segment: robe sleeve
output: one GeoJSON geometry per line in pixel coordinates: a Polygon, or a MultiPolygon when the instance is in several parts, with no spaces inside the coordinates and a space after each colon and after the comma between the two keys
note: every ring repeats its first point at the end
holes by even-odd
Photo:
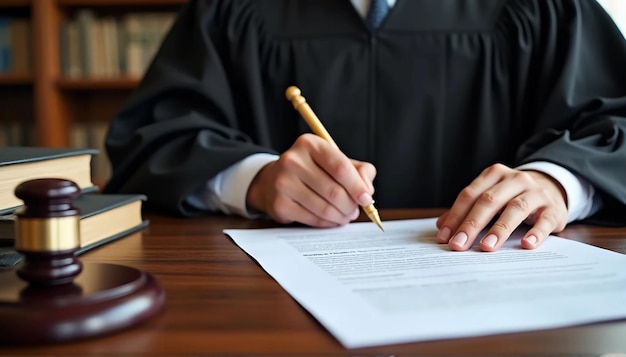
{"type": "Polygon", "coordinates": [[[185,203],[185,198],[218,173],[251,154],[261,152],[276,153],[266,147],[257,145],[266,125],[244,119],[246,113],[238,112],[235,97],[240,96],[242,101],[253,103],[260,101],[255,90],[246,92],[232,85],[231,76],[238,75],[238,83],[249,83],[254,90],[259,75],[256,57],[252,55],[237,59],[247,62],[245,67],[250,69],[248,73],[233,73],[228,66],[231,46],[239,46],[238,54],[255,53],[254,13],[247,8],[250,3],[231,4],[227,7],[212,6],[209,0],[201,1],[191,0],[182,10],[141,82],[122,111],[112,120],[106,139],[106,146],[113,168],[113,174],[103,192],[133,192],[146,194],[149,198],[147,206],[169,214],[189,216],[201,214],[185,203]],[[239,34],[245,41],[224,34],[228,31],[239,34]]]}
{"type": "Polygon", "coordinates": [[[526,127],[520,127],[519,131],[529,131],[530,139],[521,143],[517,159],[519,164],[535,161],[546,161],[555,163],[581,176],[594,186],[603,203],[602,209],[587,221],[605,224],[626,224],[626,40],[603,9],[593,0],[513,1],[507,11],[508,41],[515,41],[516,52],[511,54],[511,72],[517,77],[512,82],[512,93],[516,93],[516,115],[522,116],[520,122],[531,123],[526,127]]]}

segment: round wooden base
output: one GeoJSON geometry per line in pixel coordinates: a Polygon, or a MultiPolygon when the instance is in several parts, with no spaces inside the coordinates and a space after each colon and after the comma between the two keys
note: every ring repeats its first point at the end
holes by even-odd
{"type": "Polygon", "coordinates": [[[111,264],[84,263],[82,272],[75,278],[73,283],[56,286],[37,288],[29,287],[27,283],[19,278],[14,271],[0,272],[0,344],[37,344],[69,341],[77,339],[93,337],[130,327],[153,316],[163,307],[165,300],[165,293],[156,280],[150,275],[134,268],[111,264]]]}

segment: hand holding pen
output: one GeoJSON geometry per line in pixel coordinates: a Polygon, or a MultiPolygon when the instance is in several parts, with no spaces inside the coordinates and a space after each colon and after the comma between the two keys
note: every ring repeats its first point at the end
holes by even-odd
{"type": "MultiPolygon", "coordinates": [[[[300,89],[294,86],[292,86],[287,89],[286,93],[287,99],[291,101],[295,108],[307,123],[313,132],[327,141],[335,147],[338,148],[337,144],[334,141],[319,119],[314,113],[302,95],[300,89]]],[[[383,229],[382,224],[377,209],[375,208],[373,200],[368,203],[362,203],[366,200],[359,200],[368,218],[378,226],[382,231],[383,229]]]]}
{"type": "Polygon", "coordinates": [[[290,148],[281,154],[278,160],[264,166],[250,184],[246,198],[247,206],[251,209],[263,212],[279,223],[299,222],[314,227],[334,227],[347,224],[359,217],[359,206],[373,207],[372,195],[374,191],[372,184],[377,172],[372,164],[350,159],[333,143],[316,134],[307,133],[298,137],[290,148]]]}

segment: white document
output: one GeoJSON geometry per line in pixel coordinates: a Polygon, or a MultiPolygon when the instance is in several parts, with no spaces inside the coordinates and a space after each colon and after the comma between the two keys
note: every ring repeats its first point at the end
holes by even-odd
{"type": "Polygon", "coordinates": [[[385,232],[381,232],[373,223],[355,223],[339,228],[326,229],[302,228],[255,229],[251,230],[231,229],[223,230],[239,247],[251,256],[297,301],[337,338],[344,347],[351,348],[429,340],[455,338],[560,327],[609,320],[626,318],[626,255],[553,236],[547,239],[540,248],[531,251],[521,248],[518,235],[513,236],[499,251],[491,253],[477,251],[455,252],[436,242],[435,219],[385,221],[385,232]]]}

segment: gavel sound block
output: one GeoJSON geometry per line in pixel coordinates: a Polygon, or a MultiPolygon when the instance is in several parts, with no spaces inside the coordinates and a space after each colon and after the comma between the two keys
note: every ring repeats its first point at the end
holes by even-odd
{"type": "Polygon", "coordinates": [[[15,271],[0,272],[0,344],[36,344],[61,342],[97,336],[128,328],[157,314],[165,303],[165,292],[151,275],[136,269],[119,265],[99,263],[81,263],[75,254],[79,246],[79,225],[80,213],[73,205],[73,200],[81,194],[78,186],[70,181],[58,179],[38,179],[22,183],[15,190],[16,196],[24,201],[24,206],[16,212],[16,234],[15,249],[25,257],[15,271]]]}

